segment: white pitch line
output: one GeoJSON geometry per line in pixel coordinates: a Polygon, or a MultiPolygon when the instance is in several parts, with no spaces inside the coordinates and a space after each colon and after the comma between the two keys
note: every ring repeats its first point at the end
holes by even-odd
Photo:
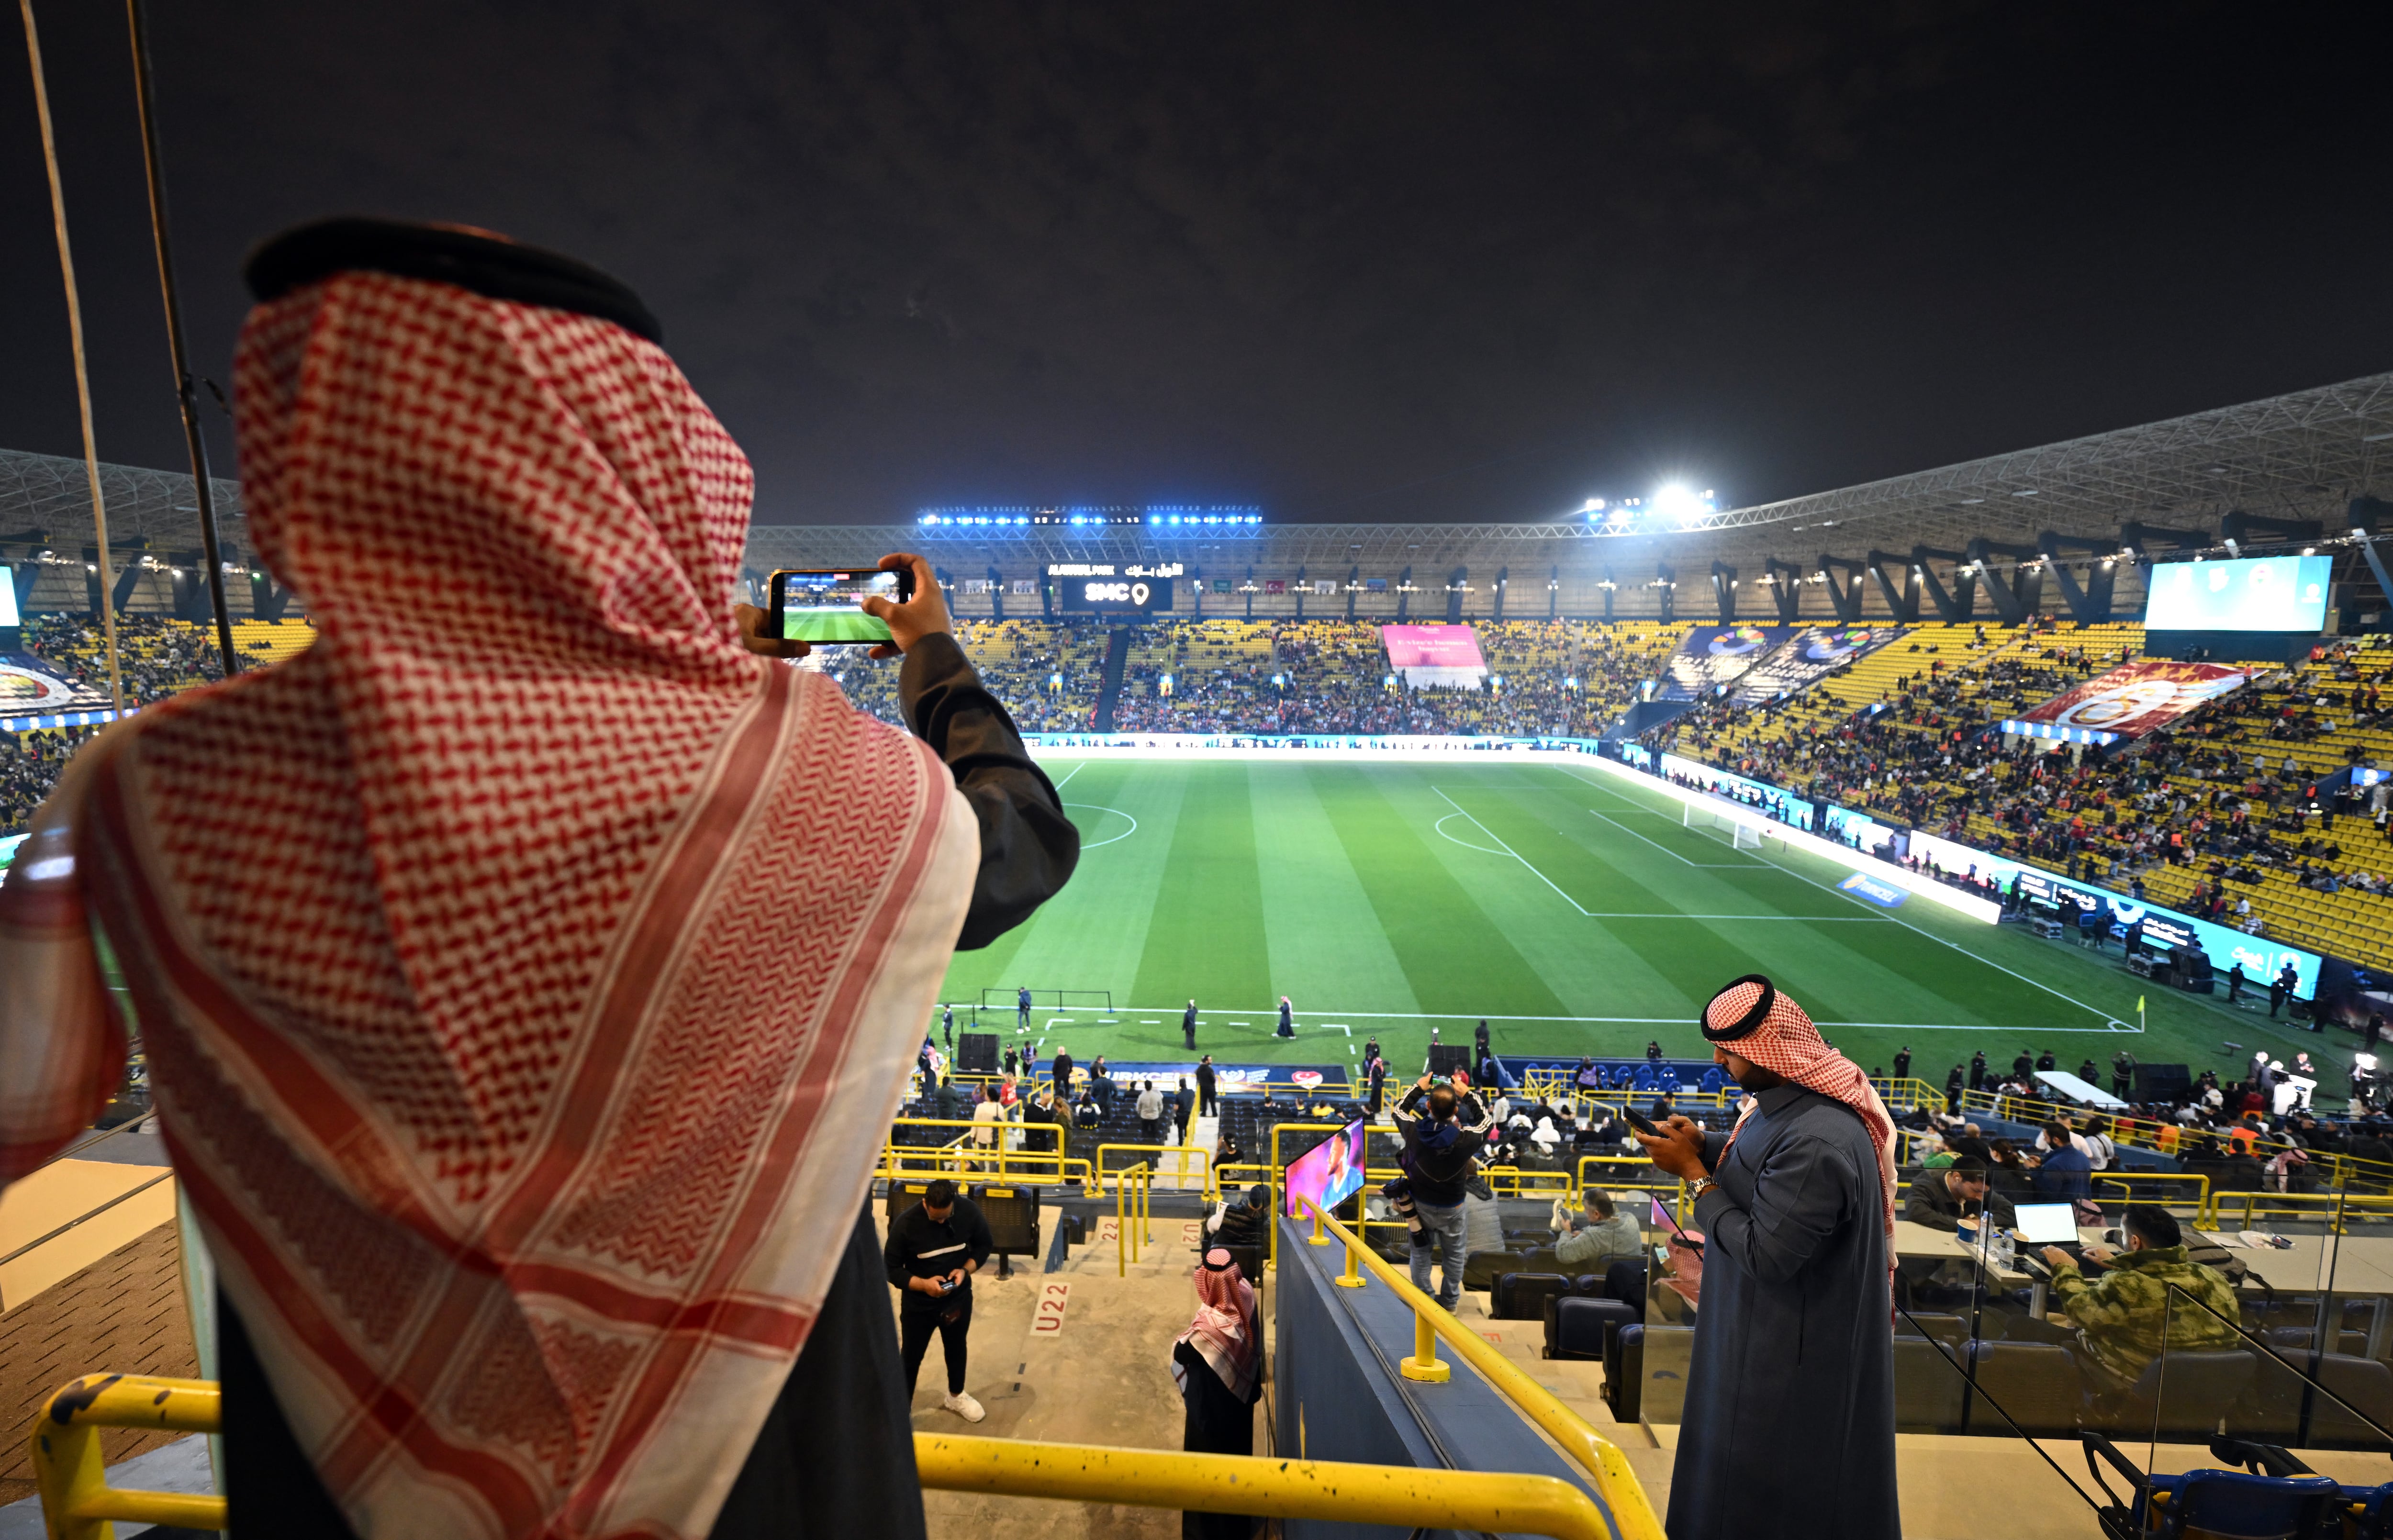
{"type": "Polygon", "coordinates": [[[1528,869],[1582,916],[1589,916],[1589,911],[1505,842],[1483,823],[1465,810],[1440,788],[1432,785],[1431,790],[1450,804],[1457,812],[1478,827],[1499,845],[1503,851],[1528,869]]]}
{"type": "MultiPolygon", "coordinates": [[[[2119,1017],[2048,985],[1890,913],[1870,917],[1888,920],[1921,936],[2015,978],[2055,998],[2101,1018],[2106,1024],[2104,1031],[2138,1033],[2142,1029],[2128,1026],[2119,1017]]],[[[1856,905],[1866,902],[1829,883],[1824,882],[1762,855],[1762,862],[1821,890],[1856,905]]],[[[1567,767],[1559,767],[1577,780],[1587,780],[1567,767]]]]}
{"type": "Polygon", "coordinates": [[[1072,770],[1067,773],[1063,781],[1053,783],[1054,789],[1060,793],[1062,788],[1066,785],[1086,766],[1087,761],[1077,763],[1072,770]]]}
{"type": "Polygon", "coordinates": [[[1758,863],[1750,861],[1732,863],[1714,863],[1697,862],[1641,834],[1598,809],[1589,808],[1590,815],[1599,817],[1622,832],[1641,841],[1693,868],[1703,869],[1755,869],[1758,863]]]}

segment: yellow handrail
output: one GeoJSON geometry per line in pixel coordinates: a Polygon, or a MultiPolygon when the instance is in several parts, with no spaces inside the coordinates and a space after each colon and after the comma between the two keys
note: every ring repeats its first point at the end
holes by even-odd
{"type": "Polygon", "coordinates": [[[70,1383],[49,1396],[30,1434],[34,1476],[49,1535],[55,1540],[98,1540],[112,1532],[109,1520],[119,1520],[202,1530],[223,1530],[228,1522],[226,1499],[215,1494],[183,1494],[112,1488],[108,1484],[99,1437],[101,1428],[119,1427],[208,1433],[220,1430],[221,1398],[216,1382],[120,1375],[88,1375],[70,1383]]]}
{"type": "Polygon", "coordinates": [[[1152,1241],[1148,1230],[1150,1210],[1152,1170],[1144,1162],[1116,1174],[1118,1276],[1126,1276],[1127,1263],[1139,1259],[1143,1242],[1152,1241]]]}
{"type": "Polygon", "coordinates": [[[1415,1312],[1416,1355],[1400,1363],[1399,1370],[1406,1378],[1443,1379],[1445,1366],[1434,1358],[1434,1338],[1440,1338],[1590,1475],[1613,1513],[1622,1540],[1663,1540],[1663,1530],[1622,1451],[1410,1282],[1366,1246],[1360,1237],[1308,1199],[1301,1200],[1317,1222],[1346,1245],[1349,1271],[1358,1264],[1395,1291],[1398,1298],[1415,1312]]]}
{"type": "MultiPolygon", "coordinates": [[[[1597,1505],[1576,1487],[1555,1477],[1071,1444],[918,1432],[914,1451],[921,1482],[926,1488],[1180,1509],[1480,1533],[1523,1533],[1570,1540],[1609,1540],[1612,1533],[1597,1505]]],[[[1622,1520],[1623,1540],[1639,1534],[1622,1520]]]]}
{"type": "Polygon", "coordinates": [[[1634,1176],[1602,1184],[1608,1189],[1619,1188],[1653,1192],[1672,1192],[1683,1199],[1685,1181],[1654,1168],[1650,1156],[1630,1155],[1581,1155],[1576,1168],[1576,1194],[1582,1197],[1589,1184],[1589,1167],[1626,1166],[1650,1172],[1651,1176],[1634,1176]]]}
{"type": "MultiPolygon", "coordinates": [[[[952,1435],[916,1434],[915,1453],[920,1482],[926,1488],[1181,1509],[1539,1534],[1561,1540],[1610,1540],[1612,1531],[1595,1503],[1572,1484],[1553,1477],[1131,1449],[952,1435]]],[[[216,1382],[94,1374],[72,1381],[49,1398],[32,1435],[35,1476],[47,1531],[54,1540],[101,1540],[114,1520],[216,1531],[229,1527],[225,1497],[110,1488],[98,1440],[102,1428],[128,1427],[203,1433],[221,1431],[221,1397],[216,1382]]],[[[1641,1536],[1615,1501],[1624,1540],[1641,1536]]]]}
{"type": "Polygon", "coordinates": [[[1023,1185],[1077,1185],[1092,1189],[1095,1180],[1089,1160],[1040,1151],[1006,1151],[1000,1147],[985,1150],[976,1146],[883,1146],[881,1162],[873,1173],[875,1179],[893,1181],[941,1176],[985,1176],[1023,1185]]]}
{"type": "Polygon", "coordinates": [[[1157,1159],[1150,1164],[1157,1168],[1156,1174],[1160,1175],[1160,1155],[1177,1154],[1183,1156],[1181,1177],[1196,1174],[1204,1179],[1201,1184],[1203,1190],[1210,1191],[1211,1187],[1210,1174],[1211,1154],[1199,1146],[1192,1144],[1170,1145],[1131,1142],[1099,1144],[1094,1153],[1094,1169],[1096,1181],[1102,1185],[1109,1177],[1117,1177],[1122,1173],[1108,1169],[1105,1158],[1107,1152],[1142,1152],[1157,1155],[1157,1159]],[[1187,1168],[1187,1158],[1192,1155],[1204,1164],[1192,1174],[1187,1168]]]}
{"type": "Polygon", "coordinates": [[[2254,1215],[2266,1214],[2327,1220],[2331,1233],[2344,1233],[2343,1219],[2347,1215],[2381,1218],[2393,1213],[2393,1197],[2337,1193],[2289,1194],[2266,1191],[2236,1191],[2213,1194],[2211,1214],[2213,1228],[2223,1228],[2227,1212],[2232,1207],[2242,1207],[2242,1228],[2249,1229],[2254,1215]]]}
{"type": "Polygon", "coordinates": [[[2202,1173],[2151,1171],[2096,1173],[2091,1180],[2097,1185],[2107,1182],[2120,1184],[2132,1196],[2135,1184],[2156,1182],[2193,1182],[2197,1185],[2192,1207],[2197,1226],[2210,1227],[2216,1217],[2215,1198],[2208,1175],[2202,1173]]]}

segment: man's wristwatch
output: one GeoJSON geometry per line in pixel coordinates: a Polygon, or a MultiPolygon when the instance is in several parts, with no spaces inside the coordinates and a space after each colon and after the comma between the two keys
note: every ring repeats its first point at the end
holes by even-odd
{"type": "Polygon", "coordinates": [[[1701,1199],[1706,1193],[1717,1188],[1719,1184],[1715,1178],[1708,1175],[1696,1180],[1689,1189],[1689,1200],[1691,1204],[1701,1199]]]}

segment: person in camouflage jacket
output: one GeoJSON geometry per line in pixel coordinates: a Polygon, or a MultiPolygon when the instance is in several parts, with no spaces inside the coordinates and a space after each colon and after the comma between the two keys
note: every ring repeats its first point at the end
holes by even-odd
{"type": "Polygon", "coordinates": [[[2215,1351],[2236,1348],[2242,1342],[2233,1326],[2241,1315],[2231,1286],[2218,1271],[2190,1261],[2177,1220],[2158,1206],[2138,1205],[2127,1207],[2122,1223],[2128,1248],[2124,1254],[2087,1246],[2087,1256],[2107,1265],[2099,1279],[2089,1284],[2067,1252],[2048,1246],[2043,1255],[2055,1272],[2050,1293],[2077,1328],[2077,1353],[2081,1365],[2104,1371],[2121,1385],[2132,1384],[2163,1351],[2215,1351]],[[2185,1292],[2173,1295],[2170,1284],[2185,1292]]]}

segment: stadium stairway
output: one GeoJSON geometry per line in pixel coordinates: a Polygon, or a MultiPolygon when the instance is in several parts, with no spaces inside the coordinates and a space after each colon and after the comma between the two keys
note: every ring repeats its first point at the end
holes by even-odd
{"type": "Polygon", "coordinates": [[[1093,725],[1096,732],[1113,731],[1117,704],[1119,698],[1132,636],[1131,628],[1123,627],[1111,632],[1102,670],[1093,725]]]}

